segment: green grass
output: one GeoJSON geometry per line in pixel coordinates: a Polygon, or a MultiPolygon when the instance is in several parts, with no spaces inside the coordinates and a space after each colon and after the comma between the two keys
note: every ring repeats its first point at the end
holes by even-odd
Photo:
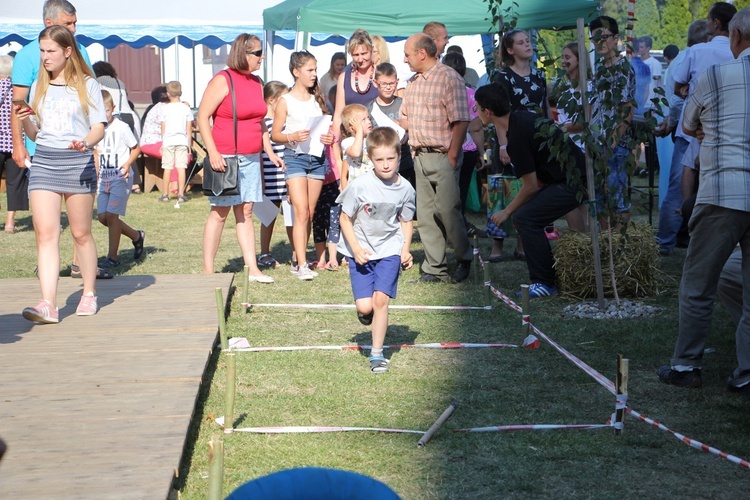
{"type": "MultiPolygon", "coordinates": [[[[405,498],[648,497],[740,497],[748,494],[748,471],[723,459],[692,449],[668,434],[628,417],[624,434],[616,437],[611,430],[454,434],[452,429],[509,424],[558,423],[604,423],[614,409],[614,397],[543,341],[541,349],[388,350],[391,362],[389,374],[370,375],[365,352],[315,351],[237,354],[237,396],[235,416],[237,427],[291,425],[387,427],[426,430],[453,399],[460,403],[455,413],[424,449],[416,449],[417,435],[354,433],[225,436],[225,494],[253,478],[295,466],[318,466],[352,470],[383,480],[405,498]]],[[[572,302],[563,297],[532,301],[532,321],[549,336],[612,380],[618,352],[630,359],[629,404],[638,411],[686,435],[743,458],[750,458],[750,436],[747,432],[748,401],[725,392],[724,382],[735,366],[733,326],[722,306],[717,306],[710,346],[716,351],[706,357],[703,390],[692,391],[663,386],[656,380],[655,369],[670,359],[676,337],[678,283],[684,252],[680,250],[661,261],[660,293],[646,302],[664,308],[658,316],[642,319],[602,321],[562,318],[561,309],[572,302]]],[[[157,203],[156,193],[131,197],[127,222],[147,231],[148,257],[132,267],[130,243],[123,242],[124,274],[198,273],[201,268],[201,235],[208,204],[199,194],[179,210],[157,203]]],[[[369,332],[350,310],[253,309],[247,314],[240,310],[241,287],[232,296],[228,335],[247,337],[253,346],[369,344],[369,332]]],[[[521,343],[520,317],[496,300],[491,311],[437,312],[433,311],[392,311],[387,343],[455,341],[521,343]]],[[[223,356],[213,357],[177,484],[183,499],[206,498],[208,440],[222,432],[212,419],[223,415],[226,368],[223,356]]],[[[298,282],[285,267],[269,272],[277,280],[274,285],[250,285],[251,303],[352,303],[348,276],[345,271],[323,272],[311,283],[298,282]]],[[[418,285],[416,268],[402,275],[396,304],[483,305],[483,291],[474,283],[418,285]]],[[[35,257],[34,235],[29,230],[13,235],[0,234],[0,277],[32,276],[35,257]]],[[[524,262],[512,261],[491,265],[491,282],[505,293],[515,292],[528,276],[524,262]]],[[[231,219],[226,228],[215,268],[239,273],[242,265],[231,219]]],[[[278,225],[273,252],[281,260],[288,260],[290,252],[278,225]]],[[[100,256],[104,254],[106,229],[94,224],[100,256]]],[[[62,239],[62,263],[69,262],[71,244],[67,230],[62,239]]],[[[483,256],[489,253],[489,240],[480,240],[483,256]]],[[[415,243],[414,254],[421,260],[421,244],[415,243]]],[[[481,215],[472,220],[481,227],[481,215]]]]}

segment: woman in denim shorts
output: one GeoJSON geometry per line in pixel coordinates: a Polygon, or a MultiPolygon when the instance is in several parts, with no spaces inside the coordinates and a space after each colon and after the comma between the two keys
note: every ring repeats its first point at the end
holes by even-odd
{"type": "MultiPolygon", "coordinates": [[[[321,149],[320,157],[309,153],[317,146],[312,144],[308,122],[311,118],[322,117],[327,111],[324,98],[319,88],[316,75],[317,65],[315,57],[306,51],[292,53],[289,67],[295,81],[293,88],[279,100],[276,108],[271,136],[273,141],[287,145],[284,154],[288,191],[294,212],[293,235],[294,249],[298,264],[292,271],[301,280],[312,280],[316,274],[309,268],[306,257],[306,248],[309,241],[312,217],[320,194],[325,176],[325,159],[321,149]]],[[[329,133],[321,134],[320,141],[326,145],[333,143],[333,136],[329,133]]]]}

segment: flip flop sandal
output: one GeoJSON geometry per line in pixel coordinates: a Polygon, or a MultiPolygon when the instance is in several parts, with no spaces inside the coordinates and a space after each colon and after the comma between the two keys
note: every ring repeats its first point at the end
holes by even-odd
{"type": "Polygon", "coordinates": [[[326,270],[331,271],[338,271],[340,266],[339,266],[338,262],[334,260],[335,261],[330,261],[326,263],[325,268],[326,270]]]}

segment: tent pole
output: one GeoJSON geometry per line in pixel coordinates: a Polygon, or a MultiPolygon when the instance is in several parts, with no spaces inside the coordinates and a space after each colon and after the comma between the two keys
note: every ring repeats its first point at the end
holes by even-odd
{"type": "Polygon", "coordinates": [[[196,66],[196,62],[195,41],[192,41],[192,66],[193,88],[193,106],[196,107],[198,106],[197,101],[197,89],[196,66]]]}
{"type": "MultiPolygon", "coordinates": [[[[605,308],[601,262],[601,255],[599,245],[599,226],[594,207],[593,201],[596,200],[595,185],[592,152],[587,148],[585,164],[587,181],[587,191],[589,207],[588,216],[592,242],[596,284],[598,305],[601,311],[605,308]]],[[[586,54],[584,18],[577,18],[577,30],[579,54],[586,54]]],[[[587,76],[588,58],[584,57],[579,57],[579,82],[587,82],[587,76]]],[[[586,125],[591,123],[591,106],[589,100],[582,96],[582,102],[586,125]]],[[[581,92],[586,93],[585,85],[583,83],[581,92]]]]}
{"type": "Polygon", "coordinates": [[[176,36],[174,41],[175,59],[175,75],[174,80],[179,81],[179,73],[180,75],[179,68],[179,45],[178,41],[179,37],[176,36]]]}
{"type": "Polygon", "coordinates": [[[266,56],[264,59],[264,81],[267,82],[271,80],[273,75],[274,37],[275,31],[265,30],[264,34],[265,52],[266,56]]]}

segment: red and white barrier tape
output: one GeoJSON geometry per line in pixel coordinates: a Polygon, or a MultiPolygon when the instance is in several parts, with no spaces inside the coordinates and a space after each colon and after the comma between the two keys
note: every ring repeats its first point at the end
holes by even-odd
{"type": "MultiPolygon", "coordinates": [[[[484,348],[519,348],[520,346],[514,344],[498,343],[470,343],[448,342],[439,342],[439,343],[405,344],[384,345],[382,349],[402,349],[417,348],[440,349],[484,348]]],[[[328,346],[323,345],[321,346],[290,346],[268,347],[252,347],[230,348],[231,352],[267,352],[290,351],[315,350],[331,350],[352,351],[369,350],[373,347],[370,345],[342,345],[338,346],[334,345],[328,346]]]]}
{"type": "MultiPolygon", "coordinates": [[[[599,383],[616,397],[616,409],[626,406],[626,412],[641,420],[673,435],[686,444],[694,448],[726,459],[745,468],[750,468],[750,462],[707,445],[676,432],[661,424],[639,413],[627,405],[627,395],[617,395],[615,386],[613,382],[558,344],[531,323],[532,331],[599,383]]],[[[497,297],[515,310],[522,312],[521,308],[514,302],[491,285],[490,288],[497,297]]]]}
{"type": "Polygon", "coordinates": [[[698,450],[718,456],[726,459],[745,468],[750,469],[750,462],[736,456],[729,454],[710,446],[704,444],[699,441],[692,439],[672,430],[664,425],[649,418],[628,407],[626,411],[633,416],[641,420],[642,421],[671,434],[676,438],[688,445],[698,450]]]}
{"type": "MultiPolygon", "coordinates": [[[[244,308],[255,307],[283,308],[298,309],[356,309],[356,304],[302,304],[292,303],[288,304],[280,303],[240,303],[244,308]]],[[[435,306],[413,305],[389,305],[389,309],[400,310],[487,310],[491,310],[492,306],[435,306]]]]}
{"type": "Polygon", "coordinates": [[[494,287],[488,282],[486,285],[490,288],[491,292],[500,300],[505,303],[513,309],[519,312],[524,312],[520,306],[507,296],[494,287]]]}

